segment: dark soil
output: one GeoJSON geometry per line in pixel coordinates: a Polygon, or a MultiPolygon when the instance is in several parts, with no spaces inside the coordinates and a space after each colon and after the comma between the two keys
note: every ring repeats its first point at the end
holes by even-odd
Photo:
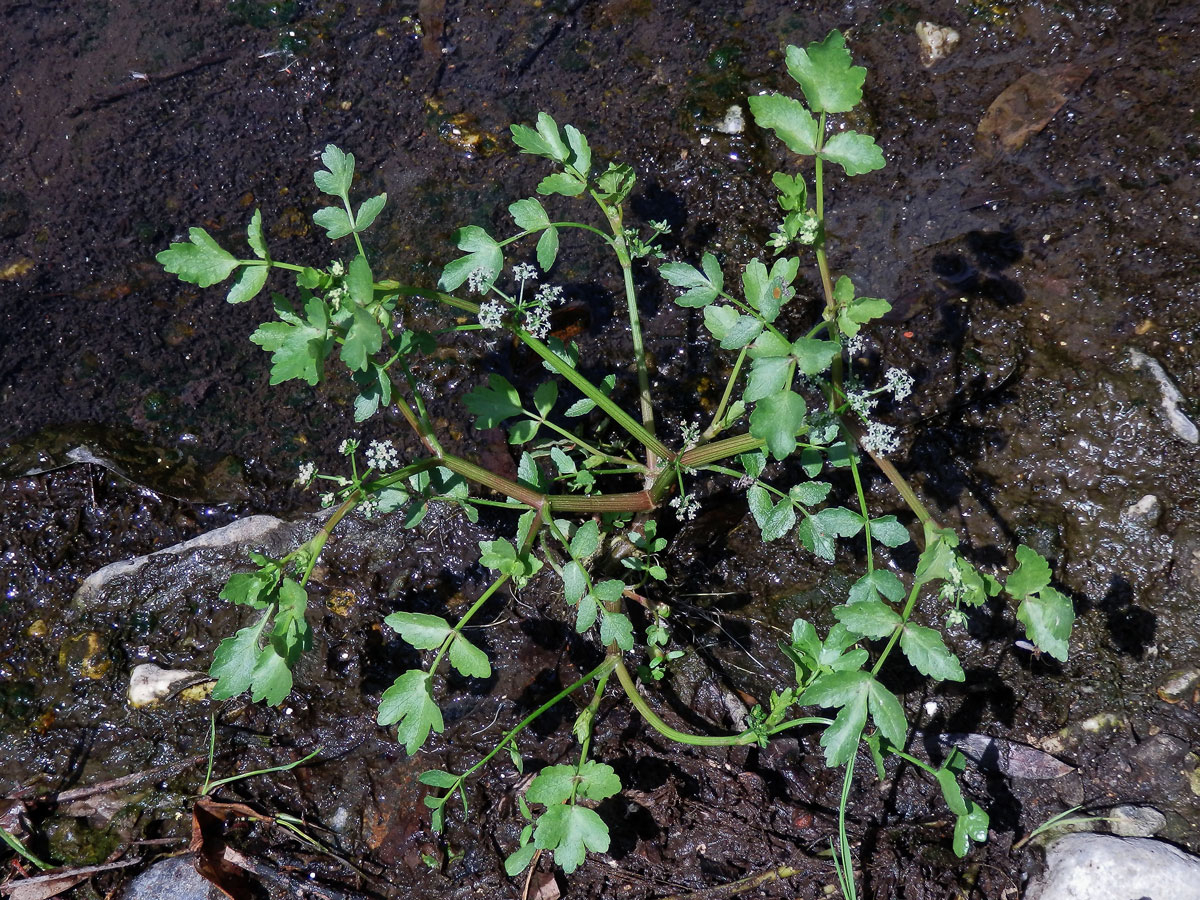
{"type": "MultiPolygon", "coordinates": [[[[868,75],[864,120],[889,158],[888,168],[831,190],[831,263],[868,296],[890,297],[895,309],[868,356],[919,375],[914,401],[889,413],[905,432],[897,463],[980,564],[1003,565],[1020,541],[1049,556],[1080,617],[1067,664],[1028,655],[1010,609],[991,608],[954,636],[967,683],[936,687],[906,669],[888,673],[918,728],[912,752],[939,758],[944,733],[980,733],[1049,751],[1075,769],[1048,781],[981,761],[967,770],[967,792],[991,813],[991,839],[960,861],[950,851],[951,820],[934,786],[905,766],[876,783],[864,756],[851,802],[851,828],[865,897],[1016,897],[1038,853],[1012,845],[1051,816],[1076,803],[1101,816],[1113,803],[1151,804],[1167,817],[1163,838],[1200,850],[1200,697],[1167,684],[1200,660],[1200,495],[1197,448],[1170,431],[1154,381],[1128,364],[1131,348],[1158,359],[1198,416],[1200,149],[1193,90],[1200,64],[1196,3],[821,4],[596,2],[331,4],[129,2],[9,5],[4,14],[0,213],[0,441],[5,442],[0,525],[0,794],[27,799],[189,759],[207,750],[209,703],[138,713],[123,704],[130,667],[142,661],[202,670],[235,622],[209,569],[189,579],[156,568],[96,609],[72,608],[75,587],[102,564],[157,550],[252,512],[298,512],[316,503],[289,487],[300,460],[331,468],[344,436],[387,436],[403,425],[385,417],[354,427],[347,384],[268,387],[268,359],[246,337],[266,315],[265,299],[240,307],[164,276],[153,255],[199,223],[232,248],[259,207],[275,257],[323,265],[329,246],[308,218],[319,201],[310,174],[330,141],[357,155],[361,196],[386,189],[390,201],[369,248],[378,273],[429,286],[455,252],[446,238],[456,225],[503,223],[508,202],[531,193],[545,169],[514,152],[506,128],[545,110],[586,133],[598,158],[627,160],[639,173],[634,212],[672,223],[671,256],[693,260],[707,248],[735,266],[756,253],[774,224],[769,172],[792,165],[766,134],[717,132],[727,108],[757,91],[786,88],[781,49],[841,28],[868,75]],[[992,100],[1029,71],[1068,87],[1065,106],[1016,150],[997,149],[975,135],[992,100]],[[958,27],[964,43],[946,62],[923,69],[913,28],[920,18],[958,27]],[[1159,498],[1161,515],[1138,526],[1122,513],[1147,493],[1159,498]]],[[[521,895],[501,867],[520,830],[511,765],[493,765],[474,783],[470,813],[451,815],[444,839],[431,833],[416,776],[426,768],[468,766],[529,709],[580,674],[597,652],[575,639],[549,595],[530,589],[490,609],[494,683],[443,683],[456,714],[430,752],[411,760],[373,720],[379,693],[411,660],[377,626],[396,607],[445,612],[483,588],[474,545],[512,527],[499,518],[474,526],[449,513],[410,533],[358,521],[332,546],[320,589],[349,608],[314,621],[320,643],[283,710],[224,704],[217,765],[227,772],[290,761],[322,745],[320,765],[236,784],[223,797],[298,816],[364,874],[265,825],[239,826],[227,839],[271,868],[344,891],[405,898],[521,895]]],[[[757,896],[824,897],[841,777],[823,768],[815,735],[800,733],[761,750],[687,751],[664,741],[621,702],[602,707],[594,754],[617,769],[627,790],[601,807],[614,846],[557,883],[568,897],[660,897],[716,886],[787,863],[803,873],[757,896]]],[[[790,676],[775,642],[798,614],[821,620],[847,577],[789,546],[763,547],[739,497],[712,490],[700,518],[673,535],[671,598],[694,662],[658,692],[664,715],[698,730],[727,731],[729,690],[759,699],[790,676]]],[[[29,802],[31,847],[67,866],[185,849],[200,769],[115,792],[108,810],[29,802]]],[[[649,347],[662,395],[690,397],[665,425],[669,432],[716,398],[727,361],[714,359],[692,313],[674,306],[648,269],[643,275],[649,347]]],[[[531,362],[509,348],[451,344],[427,374],[450,444],[468,456],[507,454],[501,439],[472,429],[454,400],[491,369],[526,375],[531,362]]],[[[616,369],[626,351],[614,275],[565,242],[559,270],[589,363],[616,369]]],[[[575,753],[566,713],[522,740],[529,769],[575,753]]],[[[868,486],[879,509],[899,507],[879,477],[868,486]]],[[[118,887],[136,868],[95,878],[96,892],[118,887]]]]}

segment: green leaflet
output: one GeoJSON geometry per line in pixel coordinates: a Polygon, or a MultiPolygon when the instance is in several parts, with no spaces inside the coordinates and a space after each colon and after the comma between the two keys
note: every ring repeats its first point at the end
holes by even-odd
{"type": "Polygon", "coordinates": [[[191,227],[189,231],[189,243],[172,243],[169,248],[157,254],[156,259],[167,272],[177,275],[181,280],[202,287],[208,287],[226,279],[239,264],[236,258],[222,248],[202,227],[191,227]]]}
{"type": "Polygon", "coordinates": [[[795,153],[802,155],[812,155],[816,154],[817,121],[804,105],[795,99],[779,94],[749,96],[748,101],[753,117],[759,126],[774,131],[787,147],[795,153]]]}
{"type": "Polygon", "coordinates": [[[454,260],[445,267],[438,283],[441,289],[448,292],[456,290],[477,270],[488,273],[487,282],[493,281],[503,269],[503,252],[501,247],[484,229],[477,226],[467,226],[456,231],[454,236],[458,249],[468,251],[467,255],[454,260]]]}
{"type": "Polygon", "coordinates": [[[316,297],[310,297],[305,304],[304,317],[299,316],[280,295],[276,295],[276,310],[283,321],[262,324],[249,339],[272,353],[271,385],[298,378],[313,386],[320,381],[329,337],[329,324],[324,302],[316,297]]]}
{"type": "Polygon", "coordinates": [[[406,752],[411,756],[424,744],[431,730],[441,733],[444,727],[442,715],[430,692],[430,675],[418,669],[405,672],[383,693],[377,713],[377,724],[385,726],[398,723],[398,740],[405,745],[406,752]]]}
{"type": "Polygon", "coordinates": [[[799,84],[809,106],[815,112],[846,112],[851,110],[862,100],[862,88],[866,75],[866,68],[851,65],[851,54],[846,48],[844,35],[833,29],[822,41],[809,44],[806,49],[788,45],[786,52],[787,71],[799,84]]]}

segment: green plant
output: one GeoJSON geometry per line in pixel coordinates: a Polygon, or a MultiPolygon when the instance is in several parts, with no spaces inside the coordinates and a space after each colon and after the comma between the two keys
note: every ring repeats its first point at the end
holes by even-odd
{"type": "Polygon", "coordinates": [[[863,328],[890,310],[887,300],[859,296],[849,276],[832,273],[826,252],[825,178],[828,164],[853,177],[884,167],[883,153],[870,136],[849,129],[830,133],[828,118],[860,104],[866,69],[854,66],[837,31],[805,49],[787,48],[787,67],[805,100],[773,93],[749,98],[754,119],[800,157],[813,159],[811,194],[805,172],[772,174],[783,218],[769,240],[770,257],[741,265],[739,289],[726,286],[723,263],[707,252],[697,265],[662,260],[666,222],[634,227],[625,218],[636,174],[624,163],[595,166],[586,137],[541,112],[534,126],[513,125],[512,136],[520,150],[555,165],[532,196],[508,206],[516,231],[503,239],[474,224],[454,233],[461,255],[445,266],[436,290],[376,279],[361,236],[383,210],[386,194],[351,203],[354,157],[330,145],[315,185],[337,201],[312,217],[334,241],[353,237],[352,257],[318,268],[279,262],[269,254],[257,211],[246,234],[254,258],[237,259],[199,227],[157,257],[169,272],[204,287],[237,275],[227,299],[243,303],[262,290],[272,268],[294,272],[301,306],[273,294],[277,320],[262,324],[250,339],[272,353],[271,382],[319,382],[335,356],[357,386],[356,421],[394,404],[410,426],[423,455],[403,461],[391,442],[343,443],[349,474],[301,468],[301,484],[324,483],[323,505],[337,507],[314,538],[280,560],[254,555],[256,570],[232,576],[220,596],[260,611],[255,622],[220,644],[212,666],[218,700],[242,693],[277,704],[289,693],[294,661],[310,646],[306,584],[328,536],[347,513],[399,515],[414,527],[432,502],[451,503],[473,518],[479,505],[501,506],[518,514],[514,538],[480,542],[481,564],[497,573],[491,584],[457,621],[402,610],[387,616],[385,623],[416,650],[432,652],[427,666],[402,673],[381,697],[377,716],[413,754],[444,724],[433,680],[443,661],[464,676],[487,677],[492,663],[464,631],[496,591],[540,577],[558,581],[579,633],[594,633],[606,649],[605,661],[527,716],[466,772],[427,771],[420,780],[443,793],[426,798],[436,830],[444,828],[446,804],[458,796],[466,809],[466,780],[503,750],[522,768],[515,738],[547,709],[592,684],[595,690],[573,727],[581,747],[578,763],[542,769],[519,801],[526,826],[506,865],[515,874],[543,849],[568,873],[609,842],[607,825],[589,805],[622,789],[612,768],[589,757],[592,721],[612,677],[649,724],[670,739],[703,747],[763,743],[786,729],[819,726],[826,765],[845,768],[837,857],[844,894],[855,892],[844,813],[858,751],[864,743],[882,778],[887,757],[902,757],[932,776],[957,818],[953,847],[961,856],[987,833],[987,814],[958,788],[961,756],[932,768],[904,751],[909,724],[900,700],[878,677],[895,650],[928,679],[962,681],[965,674],[938,627],[914,621],[919,599],[932,593],[944,603],[947,626],[962,624],[965,610],[1005,591],[1019,603],[1016,615],[1037,647],[1063,660],[1074,615],[1069,601],[1050,585],[1050,566],[1027,546],[1016,549],[1019,566],[1004,583],[976,569],[959,551],[956,534],[939,526],[885,455],[899,444],[894,429],[870,418],[879,394],[907,395],[913,378],[893,369],[879,387],[869,387],[847,362],[863,328]],[[764,542],[793,537],[816,557],[832,562],[849,541],[866,564],[824,635],[800,618],[782,646],[796,677],[750,713],[746,730],[734,735],[693,735],[671,727],[652,710],[624,661],[639,645],[627,603],[643,604],[648,614],[638,671],[651,684],[671,662],[669,608],[656,597],[669,554],[657,517],[692,518],[701,503],[688,485],[696,473],[725,476],[743,488],[764,542]],[[423,301],[472,317],[442,332],[506,332],[539,357],[552,376],[527,395],[496,373],[463,399],[481,429],[507,425],[510,443],[522,449],[516,480],[444,451],[419,391],[421,360],[438,338],[402,327],[404,308],[423,301]],[[611,251],[621,271],[638,416],[626,412],[616,373],[593,380],[578,369],[579,348],[548,336],[550,309],[563,298],[560,287],[533,284],[554,268],[563,229],[580,229],[611,251]],[[699,310],[715,344],[736,355],[720,401],[705,428],[676,420],[691,410],[661,404],[652,391],[633,268],[655,262],[682,307],[699,310]],[[907,582],[876,559],[914,539],[895,515],[871,516],[860,475],[867,456],[887,476],[919,525],[920,560],[907,582]],[[798,329],[794,299],[802,251],[814,254],[823,304],[819,320],[798,329]],[[596,224],[552,217],[541,197],[589,198],[600,214],[596,224]],[[855,490],[849,506],[837,504],[827,470],[847,471],[855,490]],[[506,271],[506,252],[530,242],[537,267],[522,261],[506,271]],[[792,715],[797,707],[828,709],[834,715],[792,715]],[[673,421],[674,441],[659,438],[660,423],[673,421]],[[471,484],[498,493],[503,502],[477,495],[471,484]]]}

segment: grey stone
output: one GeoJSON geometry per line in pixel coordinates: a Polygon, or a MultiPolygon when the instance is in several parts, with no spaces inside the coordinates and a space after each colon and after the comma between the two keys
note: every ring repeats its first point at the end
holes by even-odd
{"type": "Polygon", "coordinates": [[[1150,806],[1122,805],[1112,809],[1109,814],[1109,827],[1114,834],[1124,837],[1150,837],[1156,834],[1166,826],[1166,817],[1158,810],[1150,806]]]}
{"type": "Polygon", "coordinates": [[[1076,833],[1064,836],[1048,847],[1046,871],[1031,883],[1025,895],[1026,900],[1200,900],[1200,858],[1188,854],[1169,844],[1146,838],[1127,838],[1108,835],[1076,833]]]}
{"type": "Polygon", "coordinates": [[[126,888],[121,900],[220,900],[224,895],[196,871],[192,863],[192,856],[188,855],[169,858],[156,863],[132,880],[126,888]]]}

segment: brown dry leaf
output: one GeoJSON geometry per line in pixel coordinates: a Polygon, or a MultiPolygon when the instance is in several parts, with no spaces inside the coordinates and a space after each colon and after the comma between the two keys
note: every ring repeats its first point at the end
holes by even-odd
{"type": "Polygon", "coordinates": [[[190,849],[195,855],[195,865],[198,872],[206,879],[233,900],[251,900],[251,882],[246,872],[225,859],[224,831],[227,820],[236,816],[258,819],[264,819],[262,815],[244,804],[216,802],[204,796],[196,801],[193,811],[193,827],[190,849]]]}
{"type": "Polygon", "coordinates": [[[7,894],[10,900],[48,900],[69,890],[99,872],[135,865],[140,862],[140,857],[131,859],[84,867],[32,877],[0,885],[0,893],[7,894]]]}
{"type": "Polygon", "coordinates": [[[1030,137],[1043,129],[1091,73],[1090,67],[1078,64],[1066,64],[1060,66],[1029,72],[1001,92],[986,111],[977,128],[977,148],[988,156],[1018,150],[1030,137]]]}
{"type": "Polygon", "coordinates": [[[550,872],[540,872],[534,874],[529,900],[557,900],[562,895],[554,874],[550,872]]]}

